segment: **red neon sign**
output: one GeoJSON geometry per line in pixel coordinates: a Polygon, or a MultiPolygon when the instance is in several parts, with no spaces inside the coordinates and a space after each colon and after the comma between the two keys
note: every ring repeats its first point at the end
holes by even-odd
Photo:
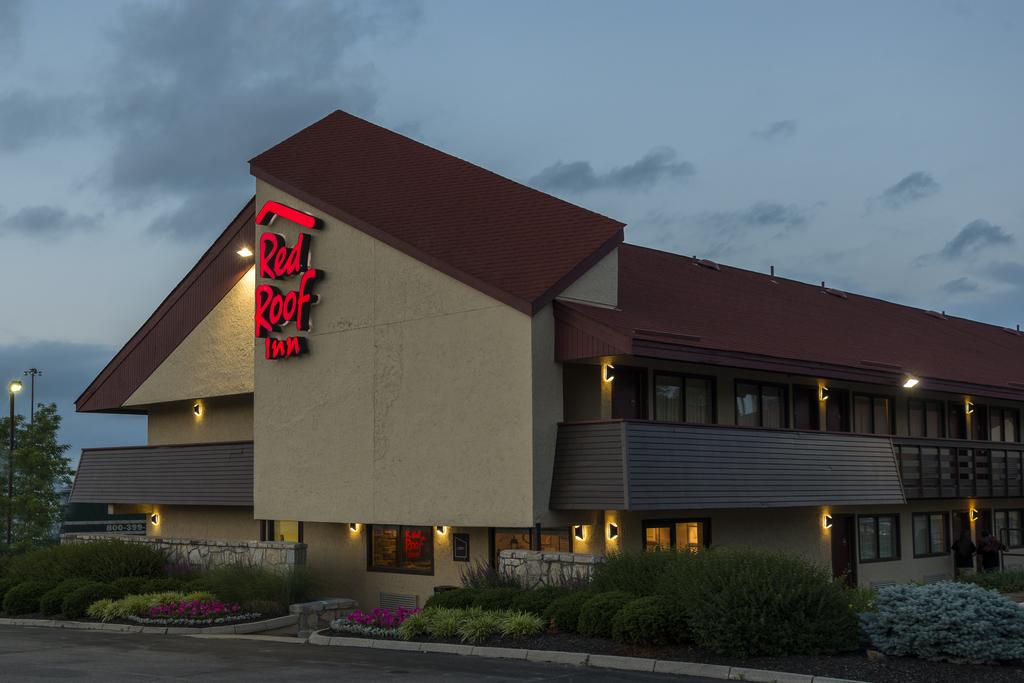
{"type": "Polygon", "coordinates": [[[423,531],[405,530],[404,551],[406,559],[411,560],[416,560],[420,559],[423,553],[423,549],[426,543],[426,535],[423,531]]]}
{"type": "MultiPolygon", "coordinates": [[[[272,284],[259,284],[255,291],[255,337],[264,339],[266,360],[276,360],[296,356],[308,352],[307,338],[298,336],[279,338],[271,335],[281,332],[283,327],[292,323],[297,331],[308,331],[310,327],[310,307],[318,302],[318,296],[312,292],[313,286],[323,275],[322,271],[308,267],[312,237],[304,233],[299,234],[294,245],[288,248],[284,235],[265,231],[259,238],[258,277],[281,281],[298,275],[299,281],[297,290],[283,292],[272,284]]],[[[262,225],[270,224],[276,215],[308,228],[318,228],[321,224],[319,219],[276,202],[267,201],[259,213],[255,222],[262,225]]]]}

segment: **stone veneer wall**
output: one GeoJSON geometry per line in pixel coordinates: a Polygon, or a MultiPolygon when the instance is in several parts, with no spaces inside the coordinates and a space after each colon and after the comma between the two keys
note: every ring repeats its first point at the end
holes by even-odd
{"type": "Polygon", "coordinates": [[[270,541],[232,541],[133,536],[129,535],[62,534],[61,543],[87,542],[113,539],[129,543],[145,544],[165,552],[170,564],[186,564],[192,567],[206,569],[216,566],[239,564],[250,566],[261,566],[273,570],[282,570],[306,563],[306,545],[302,543],[270,541]]]}
{"type": "Polygon", "coordinates": [[[591,554],[552,552],[525,550],[503,550],[500,552],[499,567],[501,572],[510,574],[520,579],[523,584],[531,588],[541,585],[558,585],[564,582],[591,578],[597,565],[604,561],[605,557],[591,554]]]}

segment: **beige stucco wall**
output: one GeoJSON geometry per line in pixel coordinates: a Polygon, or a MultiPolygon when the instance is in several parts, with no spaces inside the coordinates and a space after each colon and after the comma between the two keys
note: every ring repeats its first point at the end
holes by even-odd
{"type": "Polygon", "coordinates": [[[248,395],[207,398],[197,400],[201,407],[201,415],[196,416],[193,409],[196,401],[173,402],[148,406],[148,445],[157,445],[238,441],[250,441],[253,437],[253,395],[248,395]]]}
{"type": "Polygon", "coordinates": [[[549,304],[532,317],[532,331],[533,459],[533,521],[548,525],[557,519],[549,509],[549,502],[557,436],[558,423],[562,420],[563,408],[563,392],[562,365],[555,360],[553,307],[549,304]]]}
{"type": "MultiPolygon", "coordinates": [[[[311,263],[326,272],[316,291],[322,299],[311,311],[310,354],[281,361],[265,361],[259,342],[255,368],[255,511],[258,518],[337,522],[528,526],[534,522],[532,449],[534,442],[531,337],[531,318],[258,180],[257,205],[271,198],[320,216],[325,226],[312,237],[311,263]]],[[[293,244],[299,228],[280,220],[272,227],[293,244]]],[[[276,284],[284,291],[298,286],[292,281],[276,284]]]]}
{"type": "Polygon", "coordinates": [[[207,397],[244,394],[253,392],[252,335],[252,320],[254,296],[254,272],[251,268],[213,309],[125,402],[124,406],[137,406],[207,397]]]}
{"type": "Polygon", "coordinates": [[[419,607],[432,595],[435,586],[446,585],[460,586],[460,572],[473,566],[478,562],[486,562],[488,555],[488,541],[486,528],[449,527],[444,535],[434,534],[435,575],[421,575],[371,571],[367,571],[367,528],[361,524],[357,533],[350,530],[348,524],[304,523],[304,541],[307,545],[307,561],[318,582],[320,591],[325,595],[355,598],[361,607],[378,607],[381,592],[417,595],[419,607]],[[471,562],[457,562],[452,559],[451,539],[454,532],[470,533],[471,562]]]}
{"type": "Polygon", "coordinates": [[[618,305],[618,249],[616,248],[597,263],[561,293],[557,298],[570,301],[576,301],[605,306],[614,307],[618,305]]]}
{"type": "Polygon", "coordinates": [[[252,508],[248,507],[220,506],[182,506],[151,504],[116,504],[108,506],[110,514],[158,513],[158,524],[147,523],[147,535],[168,538],[230,540],[259,540],[259,523],[254,519],[252,508]]]}

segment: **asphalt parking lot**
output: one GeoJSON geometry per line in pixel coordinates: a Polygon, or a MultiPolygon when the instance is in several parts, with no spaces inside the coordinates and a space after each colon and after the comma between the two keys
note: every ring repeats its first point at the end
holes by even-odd
{"type": "Polygon", "coordinates": [[[37,680],[133,681],[140,680],[289,680],[404,681],[630,681],[711,683],[713,679],[694,678],[462,656],[335,647],[255,640],[216,639],[140,634],[126,634],[55,629],[0,626],[0,681],[37,680]]]}

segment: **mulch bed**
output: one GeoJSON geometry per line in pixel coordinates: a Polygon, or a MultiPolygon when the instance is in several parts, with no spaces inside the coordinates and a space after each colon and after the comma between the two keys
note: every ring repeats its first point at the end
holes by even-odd
{"type": "MultiPolygon", "coordinates": [[[[713,654],[695,647],[682,645],[646,648],[622,645],[612,641],[569,634],[544,634],[532,638],[516,639],[493,639],[478,644],[483,646],[512,647],[525,649],[582,652],[705,663],[817,675],[875,683],[1020,683],[1024,680],[1024,662],[1013,665],[966,665],[932,662],[911,658],[889,658],[870,660],[864,652],[830,656],[806,656],[754,657],[746,659],[730,658],[713,654]]],[[[329,635],[347,637],[361,637],[353,634],[332,631],[329,635]]],[[[437,642],[461,643],[458,639],[437,642]]],[[[425,643],[431,639],[415,639],[425,643]]]]}

